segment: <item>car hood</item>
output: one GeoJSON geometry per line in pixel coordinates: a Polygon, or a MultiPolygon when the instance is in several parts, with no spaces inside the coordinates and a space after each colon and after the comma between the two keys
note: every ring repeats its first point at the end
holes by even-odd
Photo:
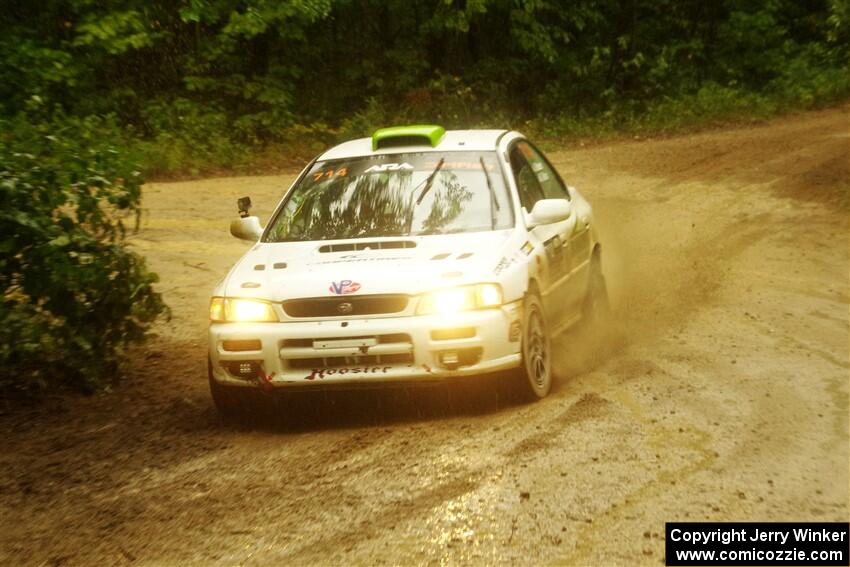
{"type": "Polygon", "coordinates": [[[254,297],[277,301],[297,298],[396,293],[414,294],[453,285],[494,281],[494,268],[506,253],[512,230],[413,237],[277,243],[259,243],[243,256],[231,271],[224,283],[224,294],[231,297],[254,297]]]}

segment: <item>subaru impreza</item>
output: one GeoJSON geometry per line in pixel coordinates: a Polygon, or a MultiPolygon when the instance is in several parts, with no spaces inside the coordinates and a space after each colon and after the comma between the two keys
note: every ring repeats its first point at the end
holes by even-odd
{"type": "Polygon", "coordinates": [[[514,378],[529,399],[545,398],[552,385],[552,337],[580,321],[595,320],[607,309],[607,292],[601,264],[601,248],[589,202],[560,175],[543,153],[520,133],[504,130],[446,130],[433,124],[379,129],[372,136],[343,143],[319,155],[299,174],[264,227],[250,212],[250,198],[239,199],[240,217],[231,222],[232,235],[255,243],[214,289],[210,304],[209,349],[209,382],[214,402],[223,414],[239,413],[254,390],[279,391],[312,388],[348,388],[452,380],[497,371],[514,378]]]}

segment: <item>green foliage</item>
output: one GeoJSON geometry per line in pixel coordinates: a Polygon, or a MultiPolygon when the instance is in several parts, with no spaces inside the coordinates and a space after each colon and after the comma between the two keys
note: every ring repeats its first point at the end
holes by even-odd
{"type": "Polygon", "coordinates": [[[127,11],[106,13],[102,15],[93,13],[87,14],[83,21],[76,26],[77,35],[71,44],[75,46],[91,46],[105,50],[112,55],[118,55],[143,48],[152,46],[162,34],[151,33],[148,28],[148,23],[138,10],[128,10],[127,11]]]}
{"type": "Polygon", "coordinates": [[[827,38],[830,44],[838,47],[844,57],[846,58],[850,49],[850,0],[829,0],[829,15],[826,21],[827,31],[827,38]]]}
{"type": "Polygon", "coordinates": [[[143,259],[123,245],[127,221],[138,221],[141,180],[135,161],[119,150],[125,137],[113,119],[67,117],[61,110],[48,110],[40,98],[32,98],[26,113],[0,123],[0,292],[0,365],[4,370],[0,379],[0,392],[30,392],[64,383],[88,390],[114,377],[123,345],[140,340],[153,319],[165,309],[160,297],[152,288],[157,276],[147,271],[143,259]]]}
{"type": "Polygon", "coordinates": [[[247,158],[247,147],[232,134],[232,124],[224,111],[183,98],[170,100],[155,100],[146,104],[142,111],[142,124],[152,135],[138,145],[148,172],[155,174],[181,170],[198,171],[211,163],[221,168],[233,167],[247,158]]]}
{"type": "Polygon", "coordinates": [[[713,3],[700,0],[577,0],[567,3],[550,0],[413,0],[401,3],[378,0],[185,0],[181,2],[126,0],[117,5],[89,0],[43,0],[0,13],[0,115],[11,116],[22,110],[32,93],[60,102],[70,115],[113,114],[139,138],[147,170],[157,172],[232,168],[249,160],[263,148],[283,145],[312,146],[291,135],[315,135],[314,141],[364,134],[376,127],[406,121],[441,122],[448,126],[500,126],[544,122],[549,130],[617,129],[718,120],[754,109],[760,116],[787,108],[826,103],[849,95],[846,70],[850,61],[850,0],[721,0],[713,3]]]}

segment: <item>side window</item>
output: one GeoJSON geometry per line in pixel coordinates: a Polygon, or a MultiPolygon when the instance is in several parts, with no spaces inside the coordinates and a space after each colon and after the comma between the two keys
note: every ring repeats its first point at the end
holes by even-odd
{"type": "Polygon", "coordinates": [[[539,200],[545,198],[543,190],[540,183],[531,166],[520,147],[522,143],[513,146],[509,156],[511,166],[518,189],[521,205],[530,213],[535,203],[539,200]]]}
{"type": "Polygon", "coordinates": [[[515,149],[519,150],[525,158],[538,182],[544,196],[544,198],[570,198],[569,194],[557,174],[542,155],[533,147],[527,143],[522,141],[516,144],[515,149]]]}

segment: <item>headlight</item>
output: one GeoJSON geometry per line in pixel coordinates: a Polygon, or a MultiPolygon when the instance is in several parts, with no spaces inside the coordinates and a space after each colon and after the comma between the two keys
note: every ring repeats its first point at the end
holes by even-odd
{"type": "Polygon", "coordinates": [[[210,320],[214,322],[277,322],[278,319],[270,303],[262,300],[217,297],[213,297],[210,304],[210,320]]]}
{"type": "Polygon", "coordinates": [[[499,285],[490,283],[443,289],[426,294],[421,297],[417,310],[417,314],[431,314],[435,313],[444,315],[469,310],[500,306],[502,302],[502,291],[499,285]]]}

